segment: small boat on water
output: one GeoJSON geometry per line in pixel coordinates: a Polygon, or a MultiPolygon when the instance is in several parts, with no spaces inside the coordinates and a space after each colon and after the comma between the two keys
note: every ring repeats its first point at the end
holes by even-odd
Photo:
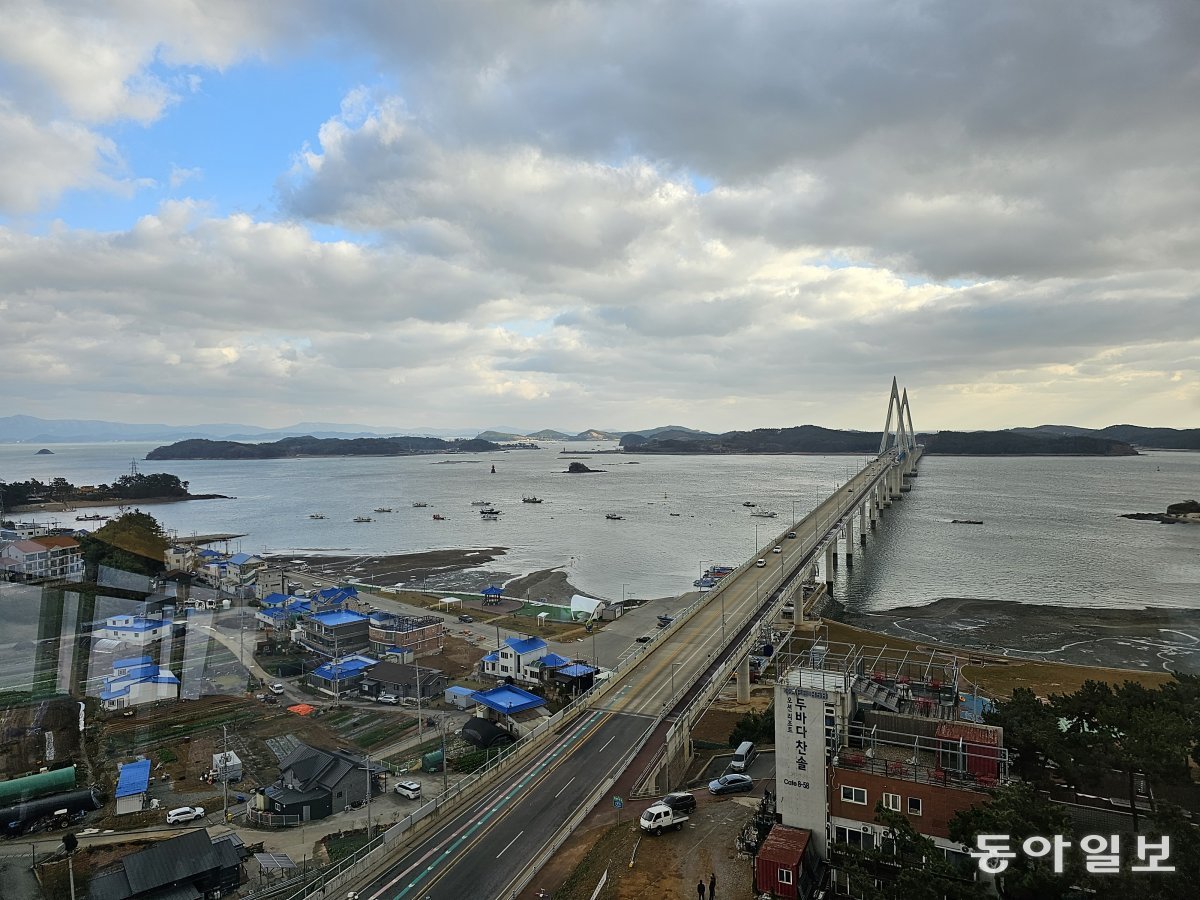
{"type": "Polygon", "coordinates": [[[429,505],[425,502],[416,501],[412,503],[412,508],[425,508],[429,505]]]}
{"type": "Polygon", "coordinates": [[[980,525],[984,524],[982,520],[974,520],[956,519],[951,520],[951,524],[959,524],[980,525]]]}
{"type": "Polygon", "coordinates": [[[85,522],[92,521],[103,521],[110,518],[108,515],[92,514],[80,516],[75,517],[75,521],[81,521],[85,522]]]}
{"type": "Polygon", "coordinates": [[[492,507],[488,507],[480,510],[480,514],[484,516],[495,515],[499,515],[502,511],[492,507]]]}
{"type": "Polygon", "coordinates": [[[534,496],[522,497],[522,503],[538,504],[542,503],[543,500],[534,496]]]}
{"type": "Polygon", "coordinates": [[[758,510],[751,513],[751,516],[756,517],[769,518],[773,518],[777,516],[777,513],[773,511],[762,510],[758,510]]]}
{"type": "Polygon", "coordinates": [[[620,515],[611,513],[605,515],[606,520],[611,520],[618,521],[624,519],[624,517],[620,515]]]}
{"type": "Polygon", "coordinates": [[[369,523],[374,521],[372,517],[368,516],[356,516],[353,520],[353,522],[358,523],[369,523]]]}
{"type": "Polygon", "coordinates": [[[312,513],[314,514],[309,514],[308,518],[315,520],[322,520],[327,518],[326,515],[318,513],[312,513]]]}
{"type": "Polygon", "coordinates": [[[745,507],[751,508],[756,507],[756,503],[749,501],[744,501],[742,505],[745,507]]]}
{"type": "Polygon", "coordinates": [[[438,521],[442,521],[446,520],[446,517],[440,514],[433,514],[432,519],[438,521]]]}
{"type": "Polygon", "coordinates": [[[476,501],[472,501],[470,505],[474,506],[487,507],[491,505],[491,500],[478,500],[476,501]]]}
{"type": "Polygon", "coordinates": [[[500,517],[498,513],[494,512],[482,512],[481,515],[481,520],[490,521],[498,521],[500,517]]]}
{"type": "Polygon", "coordinates": [[[393,511],[393,509],[389,507],[376,507],[373,512],[380,513],[389,513],[393,511]]]}

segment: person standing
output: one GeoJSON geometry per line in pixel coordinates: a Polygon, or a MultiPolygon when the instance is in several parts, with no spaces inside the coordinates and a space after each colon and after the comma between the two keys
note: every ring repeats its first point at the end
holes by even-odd
{"type": "Polygon", "coordinates": [[[706,890],[704,881],[701,879],[697,885],[697,890],[698,900],[705,900],[705,890],[706,890]]]}
{"type": "Polygon", "coordinates": [[[709,900],[715,900],[716,880],[715,872],[710,872],[710,876],[708,886],[708,894],[709,900]]]}

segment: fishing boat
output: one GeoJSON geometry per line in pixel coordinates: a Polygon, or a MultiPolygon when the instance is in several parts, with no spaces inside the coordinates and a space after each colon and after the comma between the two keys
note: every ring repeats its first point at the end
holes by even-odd
{"type": "Polygon", "coordinates": [[[358,523],[368,523],[373,522],[373,518],[369,516],[356,516],[353,520],[353,522],[358,523]]]}
{"type": "Polygon", "coordinates": [[[314,514],[309,514],[308,518],[315,520],[322,520],[328,518],[324,514],[316,513],[312,513],[314,514]]]}
{"type": "Polygon", "coordinates": [[[394,510],[389,507],[376,507],[373,512],[380,513],[390,513],[394,510]]]}
{"type": "Polygon", "coordinates": [[[624,519],[624,517],[620,515],[611,513],[605,515],[606,520],[611,520],[618,521],[624,519]]]}
{"type": "Polygon", "coordinates": [[[491,505],[491,500],[478,500],[476,501],[472,501],[470,505],[474,506],[487,507],[491,505]]]}
{"type": "Polygon", "coordinates": [[[75,521],[81,521],[85,522],[92,521],[103,521],[109,519],[109,516],[97,514],[88,514],[90,515],[76,516],[75,521]]]}
{"type": "Polygon", "coordinates": [[[749,501],[744,501],[742,505],[745,507],[751,508],[756,507],[756,503],[749,501]]]}
{"type": "Polygon", "coordinates": [[[481,520],[491,521],[495,521],[499,520],[499,514],[495,512],[482,512],[481,515],[481,520]]]}
{"type": "Polygon", "coordinates": [[[438,514],[433,514],[432,519],[438,521],[442,521],[447,520],[445,516],[438,514]]]}
{"type": "Polygon", "coordinates": [[[502,512],[495,508],[489,506],[489,507],[480,510],[480,514],[485,516],[492,515],[498,515],[502,512]]]}
{"type": "Polygon", "coordinates": [[[769,518],[773,518],[777,516],[777,513],[773,511],[763,510],[757,510],[751,513],[751,516],[756,517],[769,518]]]}
{"type": "Polygon", "coordinates": [[[425,508],[429,505],[425,502],[416,501],[412,503],[412,508],[425,508]]]}
{"type": "Polygon", "coordinates": [[[538,504],[542,503],[543,500],[534,496],[522,497],[522,503],[538,504]]]}

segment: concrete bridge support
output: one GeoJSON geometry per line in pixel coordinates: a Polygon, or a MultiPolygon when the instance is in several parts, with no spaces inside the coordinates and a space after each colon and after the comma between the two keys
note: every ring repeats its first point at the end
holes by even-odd
{"type": "MultiPolygon", "coordinates": [[[[860,524],[859,531],[860,545],[865,546],[867,541],[866,533],[868,524],[867,502],[864,501],[860,506],[859,511],[860,524]]],[[[872,517],[872,527],[874,526],[873,515],[872,517]]]]}
{"type": "Polygon", "coordinates": [[[855,542],[854,541],[854,521],[853,510],[847,517],[844,538],[844,549],[846,564],[848,569],[852,568],[855,542]]]}
{"type": "Polygon", "coordinates": [[[829,537],[832,554],[831,558],[832,562],[831,570],[835,573],[838,567],[838,555],[837,551],[838,541],[838,533],[835,529],[829,537]]]}
{"type": "Polygon", "coordinates": [[[824,565],[824,573],[827,591],[830,597],[833,597],[834,579],[834,560],[835,556],[834,549],[834,545],[831,543],[826,545],[824,565]]]}
{"type": "Polygon", "coordinates": [[[748,703],[750,699],[750,666],[749,657],[745,656],[739,663],[737,671],[737,699],[738,703],[748,703]]]}

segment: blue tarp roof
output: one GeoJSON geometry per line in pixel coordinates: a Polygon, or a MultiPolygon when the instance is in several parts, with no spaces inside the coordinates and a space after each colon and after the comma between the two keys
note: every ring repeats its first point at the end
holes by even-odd
{"type": "Polygon", "coordinates": [[[569,677],[583,677],[595,673],[597,669],[587,665],[578,663],[570,665],[558,670],[556,674],[565,675],[569,677]]]}
{"type": "Polygon", "coordinates": [[[531,693],[510,685],[501,685],[486,691],[475,692],[470,696],[478,702],[498,712],[512,714],[545,705],[546,701],[531,693]]]}
{"type": "Polygon", "coordinates": [[[377,661],[357,656],[341,660],[336,666],[336,673],[334,664],[326,663],[313,670],[312,674],[319,678],[330,680],[345,678],[356,675],[377,664],[377,661]]]}
{"type": "Polygon", "coordinates": [[[526,639],[508,638],[505,639],[505,643],[517,654],[524,654],[548,648],[546,642],[540,638],[535,637],[526,639]]]}
{"type": "Polygon", "coordinates": [[[309,617],[328,627],[351,623],[361,621],[366,621],[368,617],[361,614],[346,610],[330,610],[321,612],[314,613],[309,617]]]}
{"type": "Polygon", "coordinates": [[[145,759],[125,764],[120,768],[115,794],[117,798],[143,793],[147,790],[151,764],[149,759],[145,759]]]}

